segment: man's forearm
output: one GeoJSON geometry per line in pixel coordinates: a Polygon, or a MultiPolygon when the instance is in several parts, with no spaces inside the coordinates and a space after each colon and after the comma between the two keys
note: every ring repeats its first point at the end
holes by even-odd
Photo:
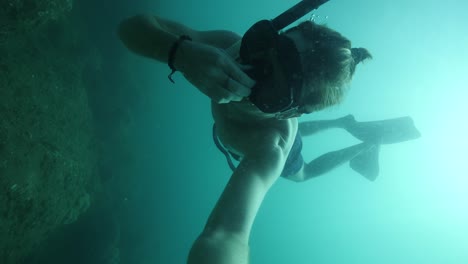
{"type": "Polygon", "coordinates": [[[167,30],[165,30],[155,17],[146,15],[139,15],[124,20],[120,24],[118,30],[119,36],[120,38],[127,48],[136,53],[143,56],[155,59],[162,62],[167,62],[169,51],[173,43],[177,40],[179,36],[167,30]]]}
{"type": "Polygon", "coordinates": [[[241,38],[233,32],[225,30],[206,30],[202,31],[193,29],[178,22],[151,15],[139,15],[124,20],[119,24],[118,32],[120,39],[129,50],[139,55],[156,60],[168,65],[172,71],[168,77],[172,81],[171,77],[175,70],[183,73],[185,78],[194,86],[213,100],[219,103],[223,102],[238,101],[250,94],[250,89],[255,83],[248,77],[224,49],[229,48],[241,38]],[[224,83],[225,87],[221,87],[224,83]]]}

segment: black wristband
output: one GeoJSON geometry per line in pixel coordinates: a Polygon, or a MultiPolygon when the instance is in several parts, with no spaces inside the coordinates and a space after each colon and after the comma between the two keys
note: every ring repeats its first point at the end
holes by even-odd
{"type": "Polygon", "coordinates": [[[179,46],[183,41],[188,40],[192,40],[189,36],[185,35],[181,35],[178,40],[174,42],[170,50],[168,58],[168,65],[171,70],[171,72],[168,76],[169,80],[173,83],[175,83],[173,79],[172,80],[172,75],[177,71],[174,66],[173,64],[174,62],[176,52],[179,46]]]}

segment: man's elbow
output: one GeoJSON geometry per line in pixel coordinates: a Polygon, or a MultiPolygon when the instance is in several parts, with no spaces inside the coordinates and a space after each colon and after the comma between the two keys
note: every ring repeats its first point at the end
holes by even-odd
{"type": "Polygon", "coordinates": [[[131,41],[134,37],[134,32],[141,20],[141,16],[139,15],[127,18],[121,21],[118,26],[117,30],[117,34],[120,39],[124,44],[128,46],[131,42],[131,41]]]}
{"type": "Polygon", "coordinates": [[[154,29],[154,17],[150,16],[151,15],[140,14],[125,19],[120,22],[117,29],[117,34],[120,39],[129,49],[138,51],[143,45],[146,41],[146,39],[154,29]]]}

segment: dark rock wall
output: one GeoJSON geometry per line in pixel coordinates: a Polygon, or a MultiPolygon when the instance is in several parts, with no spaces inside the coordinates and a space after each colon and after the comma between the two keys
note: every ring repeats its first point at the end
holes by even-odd
{"type": "Polygon", "coordinates": [[[82,75],[84,67],[99,67],[99,58],[87,49],[83,48],[79,31],[69,29],[72,22],[68,15],[72,7],[72,1],[55,1],[10,0],[1,2],[0,17],[0,264],[19,263],[40,243],[56,230],[66,224],[72,223],[89,207],[98,184],[96,176],[97,152],[91,113],[85,88],[83,84],[82,75]]]}
{"type": "Polygon", "coordinates": [[[0,260],[0,264],[83,263],[141,263],[137,259],[141,260],[140,233],[136,229],[129,204],[131,197],[138,195],[137,183],[138,157],[133,146],[135,109],[147,92],[148,87],[140,84],[128,59],[129,53],[119,42],[115,32],[118,21],[130,13],[129,6],[136,10],[146,10],[127,0],[0,0],[0,260]]]}

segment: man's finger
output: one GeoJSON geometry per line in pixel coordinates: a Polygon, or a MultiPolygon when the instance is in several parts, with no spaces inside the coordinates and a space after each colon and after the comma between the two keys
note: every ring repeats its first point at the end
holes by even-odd
{"type": "Polygon", "coordinates": [[[215,87],[216,95],[212,95],[217,99],[214,101],[220,104],[224,103],[228,103],[232,101],[241,101],[243,98],[243,96],[239,96],[235,94],[234,94],[225,87],[221,86],[217,86],[219,87],[215,87]]]}
{"type": "Polygon", "coordinates": [[[224,84],[222,84],[222,87],[227,90],[231,92],[234,96],[243,97],[241,98],[249,96],[251,92],[251,89],[244,86],[238,82],[234,79],[230,77],[226,77],[224,84]]]}
{"type": "Polygon", "coordinates": [[[228,71],[225,73],[229,76],[234,80],[240,85],[236,88],[237,90],[236,94],[239,93],[243,95],[244,94],[248,93],[247,95],[251,94],[250,93],[250,89],[254,86],[255,82],[254,80],[249,77],[246,73],[242,71],[240,67],[233,62],[224,70],[228,71]]]}
{"type": "Polygon", "coordinates": [[[252,70],[253,68],[253,66],[252,65],[242,64],[238,64],[240,63],[237,64],[240,69],[245,72],[245,71],[252,70]]]}

